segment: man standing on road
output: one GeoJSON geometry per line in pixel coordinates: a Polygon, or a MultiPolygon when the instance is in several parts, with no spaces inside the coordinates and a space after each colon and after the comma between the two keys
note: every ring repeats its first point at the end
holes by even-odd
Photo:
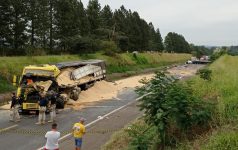
{"type": "Polygon", "coordinates": [[[51,95],[50,104],[50,120],[47,122],[55,122],[56,114],[56,101],[57,95],[55,94],[54,93],[52,97],[51,95]]]}
{"type": "Polygon", "coordinates": [[[85,133],[85,128],[84,124],[85,120],[84,118],[80,118],[80,122],[74,124],[73,129],[73,136],[74,134],[75,142],[76,150],[81,150],[82,142],[82,138],[85,133]]]}
{"type": "Polygon", "coordinates": [[[39,111],[38,122],[35,124],[45,124],[45,117],[46,119],[45,115],[47,104],[47,100],[45,96],[45,95],[42,94],[40,97],[40,100],[38,101],[39,107],[39,111]]]}
{"type": "Polygon", "coordinates": [[[52,130],[47,132],[45,135],[45,137],[47,140],[44,150],[59,150],[59,146],[58,141],[60,137],[60,132],[57,131],[57,125],[58,124],[54,123],[52,125],[52,130]]]}
{"type": "Polygon", "coordinates": [[[10,122],[11,121],[19,122],[20,120],[19,111],[18,113],[19,104],[17,99],[15,93],[12,93],[11,107],[10,108],[12,111],[10,122]]]}

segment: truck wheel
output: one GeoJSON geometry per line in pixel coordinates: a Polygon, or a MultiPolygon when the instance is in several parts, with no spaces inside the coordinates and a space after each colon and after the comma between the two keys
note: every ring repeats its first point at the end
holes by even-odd
{"type": "Polygon", "coordinates": [[[78,100],[80,92],[81,92],[81,89],[77,87],[78,88],[74,88],[70,95],[70,98],[76,101],[77,100],[78,100]]]}
{"type": "Polygon", "coordinates": [[[58,97],[56,101],[56,108],[60,109],[64,109],[64,106],[65,102],[63,98],[62,97],[58,97]]]}
{"type": "Polygon", "coordinates": [[[86,90],[91,87],[90,86],[87,82],[86,84],[82,85],[81,89],[82,87],[82,90],[86,90]]]}

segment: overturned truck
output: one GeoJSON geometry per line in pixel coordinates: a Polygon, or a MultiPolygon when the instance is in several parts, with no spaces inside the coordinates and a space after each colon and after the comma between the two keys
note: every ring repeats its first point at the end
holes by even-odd
{"type": "Polygon", "coordinates": [[[58,109],[62,109],[69,99],[78,100],[81,90],[85,90],[92,86],[96,81],[105,79],[106,70],[105,61],[101,60],[86,60],[84,61],[64,62],[53,65],[46,64],[48,65],[28,66],[24,67],[22,75],[17,92],[17,97],[22,100],[21,106],[19,111],[22,112],[36,113],[38,110],[38,101],[43,94],[47,99],[56,98],[56,106],[58,109]]]}

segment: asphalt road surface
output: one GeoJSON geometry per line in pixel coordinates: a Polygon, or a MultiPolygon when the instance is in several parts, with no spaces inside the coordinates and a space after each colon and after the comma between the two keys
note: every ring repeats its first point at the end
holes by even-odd
{"type": "MultiPolygon", "coordinates": [[[[100,150],[103,145],[108,141],[114,132],[119,131],[128,124],[132,121],[141,116],[142,116],[143,112],[141,112],[137,106],[138,102],[132,102],[125,105],[124,106],[126,107],[119,107],[121,108],[115,110],[114,113],[111,113],[95,121],[93,125],[87,126],[86,133],[83,138],[83,142],[82,147],[83,150],[100,150]]],[[[60,143],[60,149],[63,150],[71,150],[75,149],[74,139],[72,136],[68,136],[68,137],[63,139],[60,143]]]]}
{"type": "MultiPolygon", "coordinates": [[[[47,131],[51,129],[51,124],[49,123],[45,125],[34,125],[37,121],[37,116],[22,116],[21,122],[17,123],[9,122],[9,116],[10,112],[6,110],[0,110],[0,149],[3,150],[35,150],[45,145],[45,140],[44,136],[47,131]]],[[[84,108],[79,110],[75,110],[67,109],[60,111],[57,117],[58,130],[61,132],[61,137],[67,135],[71,132],[72,126],[75,122],[78,122],[80,117],[83,117],[87,119],[86,124],[88,124],[109,113],[116,109],[121,107],[136,100],[137,96],[133,89],[127,89],[121,93],[117,99],[102,101],[97,103],[91,104],[84,108]]],[[[47,115],[47,119],[49,119],[49,115],[47,115]]]]}

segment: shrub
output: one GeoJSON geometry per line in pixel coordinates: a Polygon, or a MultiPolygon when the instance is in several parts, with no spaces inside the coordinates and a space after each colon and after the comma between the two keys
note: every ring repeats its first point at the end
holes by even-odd
{"type": "Polygon", "coordinates": [[[116,42],[110,41],[102,41],[100,45],[102,46],[100,46],[102,50],[103,50],[105,55],[110,56],[115,56],[117,52],[118,54],[119,50],[116,44],[114,43],[116,42]]]}
{"type": "Polygon", "coordinates": [[[133,55],[132,59],[136,62],[136,64],[144,65],[142,64],[148,64],[149,63],[147,59],[143,56],[139,54],[135,53],[133,53],[132,57],[133,55]]]}
{"type": "Polygon", "coordinates": [[[205,79],[203,80],[211,81],[212,70],[206,68],[204,69],[200,69],[198,72],[200,76],[200,78],[205,79]]]}
{"type": "MultiPolygon", "coordinates": [[[[163,72],[158,72],[154,78],[147,84],[142,87],[137,89],[137,92],[141,95],[146,95],[140,101],[140,107],[145,113],[145,121],[150,125],[156,127],[157,134],[159,135],[159,141],[161,141],[161,149],[164,149],[166,145],[170,145],[177,141],[175,139],[177,131],[182,135],[187,133],[192,127],[197,126],[206,126],[211,118],[211,112],[212,110],[209,104],[204,102],[200,99],[192,95],[193,91],[189,87],[179,83],[174,78],[166,76],[163,72]]],[[[146,83],[145,81],[141,83],[146,83]]]]}

